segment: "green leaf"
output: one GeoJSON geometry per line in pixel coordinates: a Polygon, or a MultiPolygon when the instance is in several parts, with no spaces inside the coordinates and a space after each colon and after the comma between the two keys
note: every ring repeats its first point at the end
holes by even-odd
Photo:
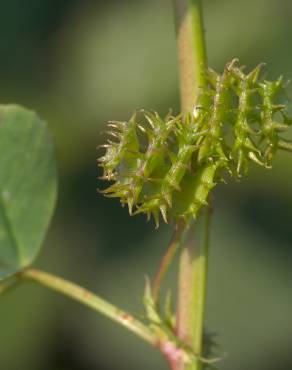
{"type": "Polygon", "coordinates": [[[53,144],[46,125],[34,112],[15,105],[0,105],[0,281],[10,276],[31,264],[36,257],[39,251],[52,216],[56,201],[57,185],[56,167],[53,144]]]}

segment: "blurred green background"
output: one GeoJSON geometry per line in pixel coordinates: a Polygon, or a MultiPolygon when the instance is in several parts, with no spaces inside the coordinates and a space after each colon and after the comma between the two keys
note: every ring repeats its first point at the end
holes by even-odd
{"type": "MultiPolygon", "coordinates": [[[[127,119],[134,110],[140,108],[154,108],[164,115],[171,106],[177,113],[179,106],[177,64],[172,5],[170,0],[123,1],[2,0],[0,18],[0,97],[2,103],[17,102],[36,110],[48,121],[55,139],[59,166],[59,198],[56,214],[37,266],[75,281],[99,293],[119,306],[143,315],[141,304],[144,274],[153,275],[170,235],[170,228],[164,225],[157,232],[151,223],[146,224],[143,217],[130,218],[115,200],[103,199],[95,190],[103,185],[97,181],[96,146],[104,140],[100,133],[109,119],[127,119]]],[[[292,370],[291,344],[292,340],[292,156],[280,154],[272,171],[254,167],[248,179],[241,182],[219,186],[215,196],[215,210],[213,222],[208,301],[207,329],[216,333],[220,345],[219,352],[228,354],[219,366],[220,370],[292,370]]],[[[0,302],[0,370],[124,370],[168,369],[159,354],[109,321],[70,300],[32,284],[26,284],[5,295],[0,302]]],[[[288,0],[249,0],[243,1],[205,0],[205,11],[209,64],[220,72],[228,60],[235,57],[250,68],[263,61],[267,63],[269,75],[274,78],[281,74],[287,79],[292,78],[292,2],[288,0]]],[[[175,287],[175,268],[167,282],[175,287]]],[[[292,97],[291,84],[288,88],[292,97]]]]}

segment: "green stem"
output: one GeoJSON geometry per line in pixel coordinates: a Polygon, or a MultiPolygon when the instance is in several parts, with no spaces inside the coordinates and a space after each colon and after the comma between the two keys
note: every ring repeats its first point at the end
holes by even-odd
{"type": "MultiPolygon", "coordinates": [[[[181,340],[191,347],[194,352],[200,357],[203,353],[203,336],[204,318],[206,294],[206,282],[208,259],[209,229],[210,213],[210,209],[205,209],[200,216],[201,225],[196,222],[189,223],[188,237],[182,249],[180,261],[180,266],[178,288],[177,319],[176,329],[177,335],[181,340]],[[199,228],[202,228],[201,233],[197,232],[199,228]]],[[[177,41],[179,61],[180,86],[181,98],[181,109],[184,114],[192,112],[197,100],[200,88],[206,86],[205,74],[206,62],[206,54],[202,13],[202,6],[200,0],[174,0],[176,13],[177,35],[177,41]]],[[[198,360],[191,364],[185,363],[181,359],[175,366],[174,370],[201,370],[203,364],[198,360]]]]}
{"type": "Polygon", "coordinates": [[[161,285],[162,281],[166,274],[177,251],[182,239],[182,237],[186,227],[186,224],[184,220],[180,220],[177,224],[174,232],[169,244],[166,252],[162,259],[154,279],[152,286],[152,293],[154,301],[157,302],[158,300],[161,285]]]}
{"type": "MultiPolygon", "coordinates": [[[[206,289],[208,262],[209,236],[210,212],[210,208],[207,208],[202,211],[199,222],[195,221],[189,224],[188,236],[180,258],[180,265],[178,303],[177,312],[177,326],[176,328],[178,337],[190,346],[197,355],[203,357],[203,351],[204,319],[205,313],[206,289]]],[[[192,364],[179,364],[178,370],[200,370],[202,365],[199,360],[192,364]]]]}
{"type": "Polygon", "coordinates": [[[45,272],[33,269],[26,269],[18,275],[21,280],[32,280],[51,289],[63,294],[89,307],[95,311],[104,315],[121,325],[125,328],[153,346],[157,345],[157,341],[156,338],[146,325],[136,319],[127,312],[123,311],[89,291],[73,283],[45,272]]]}
{"type": "Polygon", "coordinates": [[[204,70],[206,66],[206,51],[204,37],[204,31],[202,17],[202,8],[200,0],[174,0],[176,19],[178,58],[179,77],[180,83],[181,107],[183,113],[192,112],[193,108],[195,104],[201,87],[206,85],[204,70]]]}

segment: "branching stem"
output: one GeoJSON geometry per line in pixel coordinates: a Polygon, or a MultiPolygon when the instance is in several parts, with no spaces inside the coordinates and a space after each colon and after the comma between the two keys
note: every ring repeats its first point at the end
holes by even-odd
{"type": "MultiPolygon", "coordinates": [[[[188,237],[182,249],[180,261],[180,267],[178,287],[177,320],[176,328],[177,336],[188,345],[189,345],[198,356],[202,356],[203,348],[203,333],[206,291],[206,282],[208,259],[209,229],[210,210],[205,208],[200,217],[201,226],[196,221],[189,224],[188,237]]],[[[205,77],[206,59],[206,55],[201,0],[174,0],[176,14],[177,36],[181,99],[181,109],[184,114],[189,112],[192,113],[197,100],[200,89],[206,85],[205,77]]],[[[196,361],[191,364],[180,360],[176,365],[174,370],[201,370],[201,361],[196,361]]]]}
{"type": "Polygon", "coordinates": [[[67,296],[89,307],[95,311],[102,314],[112,320],[116,322],[145,341],[154,346],[156,345],[156,338],[149,328],[141,322],[128,313],[118,308],[91,292],[73,283],[48,273],[33,269],[26,269],[18,275],[20,281],[23,280],[31,280],[67,296]]]}
{"type": "Polygon", "coordinates": [[[184,220],[180,220],[176,225],[174,232],[166,252],[162,259],[152,284],[152,293],[154,301],[157,302],[159,295],[161,285],[162,281],[166,274],[168,270],[182,240],[182,237],[186,227],[186,224],[184,220]]]}

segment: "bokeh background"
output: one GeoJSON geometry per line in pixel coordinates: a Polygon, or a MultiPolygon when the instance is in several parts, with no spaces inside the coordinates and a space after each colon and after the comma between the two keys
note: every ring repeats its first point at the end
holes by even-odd
{"type": "MultiPolygon", "coordinates": [[[[143,315],[141,300],[145,274],[152,276],[170,235],[170,227],[164,226],[157,231],[141,217],[130,218],[115,200],[103,199],[95,190],[103,185],[97,180],[96,146],[104,140],[100,134],[109,119],[127,119],[137,108],[154,108],[164,115],[171,106],[177,112],[179,107],[177,64],[172,4],[170,0],[122,1],[48,0],[2,0],[0,16],[0,99],[2,103],[18,102],[35,110],[48,121],[55,140],[59,166],[59,199],[54,219],[37,266],[75,281],[95,291],[123,308],[143,315]]],[[[213,221],[208,300],[207,329],[216,333],[220,352],[228,355],[218,367],[222,370],[292,370],[292,339],[292,156],[280,153],[272,172],[253,167],[248,180],[219,186],[215,196],[215,212],[213,221]]],[[[5,295],[0,302],[0,370],[126,370],[167,369],[161,355],[110,322],[78,304],[36,285],[26,284],[5,295]]],[[[286,79],[292,78],[292,2],[288,0],[205,0],[205,10],[209,63],[220,72],[227,60],[236,57],[250,68],[262,61],[267,63],[270,76],[274,78],[283,73],[286,79]]],[[[168,279],[168,284],[175,287],[175,268],[168,279]]],[[[291,84],[288,88],[292,97],[291,84]]]]}

